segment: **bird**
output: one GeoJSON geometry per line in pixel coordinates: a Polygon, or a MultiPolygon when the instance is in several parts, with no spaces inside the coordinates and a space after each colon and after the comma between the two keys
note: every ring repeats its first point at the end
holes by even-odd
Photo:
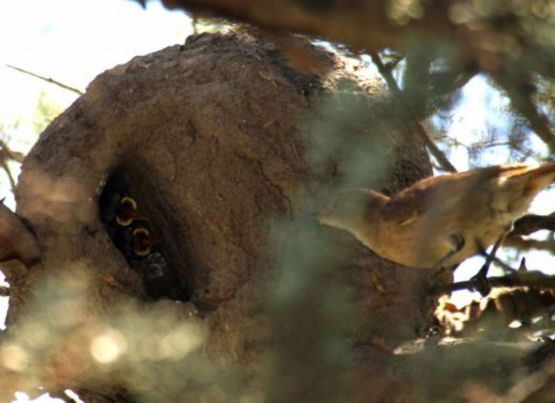
{"type": "Polygon", "coordinates": [[[120,199],[119,204],[116,209],[117,214],[116,219],[117,224],[121,226],[128,226],[134,221],[139,219],[143,219],[139,212],[137,202],[132,198],[128,196],[125,196],[120,199]]]}
{"type": "MultiPolygon", "coordinates": [[[[157,238],[150,222],[141,212],[137,200],[117,190],[113,190],[102,194],[99,201],[100,219],[104,223],[108,234],[114,245],[122,254],[131,268],[139,274],[143,281],[147,297],[154,299],[168,298],[178,300],[188,300],[188,294],[182,287],[177,275],[168,262],[164,253],[165,247],[157,238]]],[[[118,286],[113,279],[107,278],[108,283],[118,286]]]]}
{"type": "Polygon", "coordinates": [[[147,222],[136,221],[127,226],[117,226],[109,229],[108,233],[113,242],[116,247],[124,256],[129,262],[142,259],[149,255],[153,251],[154,243],[150,228],[147,224],[147,222]]]}
{"type": "Polygon", "coordinates": [[[153,241],[149,230],[144,227],[138,227],[132,231],[132,236],[131,243],[132,249],[135,255],[141,257],[145,257],[149,255],[152,251],[153,241]]]}
{"type": "Polygon", "coordinates": [[[555,161],[539,166],[517,163],[478,168],[464,172],[427,177],[389,197],[382,193],[371,189],[348,189],[338,193],[316,213],[318,223],[349,232],[365,246],[383,258],[408,267],[429,269],[456,266],[467,258],[484,251],[487,247],[494,245],[493,253],[510,230],[515,219],[524,214],[536,195],[555,181],[555,161]]]}
{"type": "Polygon", "coordinates": [[[106,224],[114,227],[121,226],[127,227],[136,221],[147,221],[140,213],[137,201],[133,198],[127,195],[123,195],[119,192],[115,191],[102,195],[99,201],[100,215],[101,220],[106,224]]]}

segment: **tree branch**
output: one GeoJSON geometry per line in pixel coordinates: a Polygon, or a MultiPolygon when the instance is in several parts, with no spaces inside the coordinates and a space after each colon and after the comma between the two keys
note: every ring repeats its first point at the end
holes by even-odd
{"type": "Polygon", "coordinates": [[[25,156],[24,154],[19,152],[13,151],[9,148],[5,141],[1,140],[0,141],[0,157],[1,159],[5,159],[7,158],[13,160],[17,162],[22,163],[25,156]]]}
{"type": "Polygon", "coordinates": [[[509,238],[530,234],[540,230],[546,230],[555,231],[555,211],[549,215],[545,216],[529,214],[522,217],[515,221],[513,229],[509,234],[508,237],[509,238]]]}
{"type": "Polygon", "coordinates": [[[508,240],[503,245],[515,248],[519,250],[526,251],[532,249],[554,253],[555,254],[555,240],[548,240],[524,239],[520,237],[515,237],[508,240]]]}
{"type": "Polygon", "coordinates": [[[540,113],[531,98],[532,93],[529,89],[530,86],[528,76],[506,77],[499,74],[492,75],[496,82],[506,93],[509,98],[514,109],[516,111],[525,118],[536,135],[544,141],[552,153],[555,153],[555,135],[551,129],[549,120],[544,114],[540,113]]]}
{"type": "Polygon", "coordinates": [[[2,203],[0,203],[0,262],[8,261],[14,259],[20,261],[28,268],[37,263],[41,257],[41,252],[34,234],[19,217],[2,203]]]}
{"type": "MultiPolygon", "coordinates": [[[[253,24],[266,29],[280,31],[290,31],[348,44],[355,49],[401,48],[405,38],[414,37],[418,32],[433,31],[439,35],[449,36],[455,34],[451,29],[449,22],[441,18],[442,11],[430,7],[424,14],[435,21],[431,24],[422,24],[418,23],[401,25],[387,16],[385,11],[386,5],[384,0],[349,1],[347,8],[343,2],[287,0],[256,0],[240,1],[218,0],[163,0],[162,3],[169,9],[179,8],[201,16],[214,16],[214,13],[229,19],[253,24]]],[[[135,0],[142,4],[144,0],[135,0]]]]}
{"type": "Polygon", "coordinates": [[[12,190],[12,192],[15,192],[16,186],[15,178],[14,178],[12,173],[5,159],[0,159],[0,165],[1,167],[5,172],[8,178],[9,183],[10,181],[10,186],[12,190]]]}
{"type": "Polygon", "coordinates": [[[391,91],[398,100],[408,120],[415,130],[417,134],[443,169],[450,172],[457,172],[456,168],[454,167],[443,153],[431,139],[413,111],[396,82],[390,70],[383,63],[379,55],[375,52],[370,52],[369,54],[381,75],[382,75],[391,91]]]}
{"type": "Polygon", "coordinates": [[[55,85],[66,90],[73,92],[79,95],[83,95],[84,92],[74,87],[65,84],[59,81],[43,76],[15,66],[7,64],[6,67],[10,68],[17,71],[31,76],[47,82],[55,85]]]}
{"type": "Polygon", "coordinates": [[[18,162],[22,162],[23,158],[23,154],[19,153],[12,152],[4,141],[0,140],[0,164],[1,168],[5,171],[11,186],[12,191],[15,192],[16,183],[12,173],[8,165],[7,160],[12,159],[18,162]]]}
{"type": "Polygon", "coordinates": [[[430,51],[421,47],[413,47],[406,55],[406,61],[403,78],[403,94],[415,117],[420,121],[427,116],[427,110],[429,91],[430,68],[433,59],[430,51]]]}
{"type": "MultiPolygon", "coordinates": [[[[527,287],[537,289],[551,289],[555,290],[555,276],[549,276],[537,271],[526,272],[517,271],[506,276],[500,277],[492,277],[488,278],[488,283],[492,288],[505,287],[527,287]]],[[[431,288],[430,292],[434,294],[445,294],[460,290],[472,290],[479,286],[478,281],[474,279],[471,280],[436,286],[431,288]]]]}

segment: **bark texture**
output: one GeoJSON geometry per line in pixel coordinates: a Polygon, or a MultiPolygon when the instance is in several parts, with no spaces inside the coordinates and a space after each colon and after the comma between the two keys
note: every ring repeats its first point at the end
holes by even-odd
{"type": "MultiPolygon", "coordinates": [[[[283,258],[271,242],[272,222],[293,223],[319,205],[325,195],[341,184],[370,185],[387,192],[397,190],[432,172],[425,152],[400,119],[396,108],[377,79],[364,76],[358,64],[294,38],[298,47],[322,62],[318,75],[297,72],[289,66],[278,47],[241,31],[228,34],[190,36],[185,43],[131,60],[100,75],[89,85],[88,91],[46,129],[24,163],[17,192],[17,212],[32,228],[41,252],[41,263],[28,269],[6,265],[12,299],[8,321],[12,352],[24,347],[31,358],[23,363],[12,353],[5,379],[11,379],[4,396],[18,389],[29,390],[34,381],[50,390],[71,387],[110,395],[145,393],[149,378],[130,363],[116,364],[97,351],[94,335],[102,334],[118,346],[125,345],[130,356],[144,354],[148,346],[134,352],[131,334],[143,331],[142,342],[171,333],[176,324],[193,323],[207,333],[202,354],[212,354],[240,366],[247,385],[255,386],[263,355],[278,334],[268,324],[268,314],[261,309],[264,294],[283,258]],[[104,218],[111,194],[131,195],[152,234],[153,247],[165,262],[164,274],[152,280],[141,266],[133,266],[115,246],[104,218]],[[344,118],[331,138],[347,138],[372,159],[372,149],[385,144],[378,153],[386,163],[381,177],[374,166],[367,174],[346,180],[353,159],[338,140],[328,153],[313,153],[341,105],[347,113],[353,106],[334,99],[342,93],[355,96],[365,113],[344,118]],[[16,341],[43,332],[60,336],[48,345],[48,355],[41,340],[18,346],[16,341]],[[135,320],[129,335],[117,326],[132,322],[123,307],[133,310],[135,320]],[[167,313],[172,320],[160,322],[167,313]]],[[[347,258],[334,269],[353,291],[361,314],[351,336],[359,346],[357,364],[347,372],[360,401],[391,401],[403,394],[396,386],[403,380],[392,373],[390,349],[422,333],[429,323],[431,304],[426,294],[429,273],[402,268],[379,259],[341,231],[321,228],[326,238],[347,258]]],[[[197,401],[202,381],[176,391],[173,384],[156,383],[157,401],[197,401]]]]}
{"type": "MultiPolygon", "coordinates": [[[[476,69],[487,72],[509,73],[506,78],[510,81],[516,66],[553,77],[553,45],[543,37],[550,37],[553,30],[548,3],[528,4],[507,4],[503,2],[483,3],[467,0],[455,1],[432,1],[348,0],[337,1],[287,0],[162,0],[163,5],[171,9],[181,9],[202,15],[216,15],[238,21],[250,23],[269,30],[296,32],[345,44],[353,50],[375,51],[387,48],[404,52],[410,50],[415,44],[426,43],[432,49],[438,45],[452,50],[448,57],[453,66],[452,73],[457,74],[465,70],[470,71],[476,69]],[[527,23],[536,26],[533,30],[528,28],[527,23]]],[[[145,0],[136,0],[144,4],[145,0]]],[[[548,143],[553,144],[552,138],[548,143]]]]}

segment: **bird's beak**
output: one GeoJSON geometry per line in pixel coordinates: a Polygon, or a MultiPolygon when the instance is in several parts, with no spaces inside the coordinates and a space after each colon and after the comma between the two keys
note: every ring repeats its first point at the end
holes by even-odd
{"type": "Polygon", "coordinates": [[[128,211],[130,212],[125,212],[116,216],[116,221],[118,225],[123,226],[128,226],[135,221],[149,221],[141,215],[140,215],[138,211],[128,211]]]}

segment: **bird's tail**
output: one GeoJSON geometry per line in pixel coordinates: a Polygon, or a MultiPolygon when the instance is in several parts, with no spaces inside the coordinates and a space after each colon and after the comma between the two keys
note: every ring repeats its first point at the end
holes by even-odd
{"type": "Polygon", "coordinates": [[[554,176],[554,181],[555,179],[555,162],[551,162],[543,165],[539,167],[533,169],[533,176],[541,176],[545,175],[550,176],[548,175],[554,176]]]}
{"type": "Polygon", "coordinates": [[[526,168],[521,172],[514,173],[519,176],[522,175],[528,178],[526,188],[526,192],[531,194],[535,194],[539,192],[550,185],[555,182],[555,161],[538,167],[530,167],[526,168]]]}
{"type": "Polygon", "coordinates": [[[555,163],[550,163],[540,166],[534,166],[522,164],[514,164],[501,166],[502,172],[499,177],[499,191],[497,195],[496,202],[501,208],[501,210],[508,211],[515,216],[525,212],[536,195],[555,181],[555,163]]]}

